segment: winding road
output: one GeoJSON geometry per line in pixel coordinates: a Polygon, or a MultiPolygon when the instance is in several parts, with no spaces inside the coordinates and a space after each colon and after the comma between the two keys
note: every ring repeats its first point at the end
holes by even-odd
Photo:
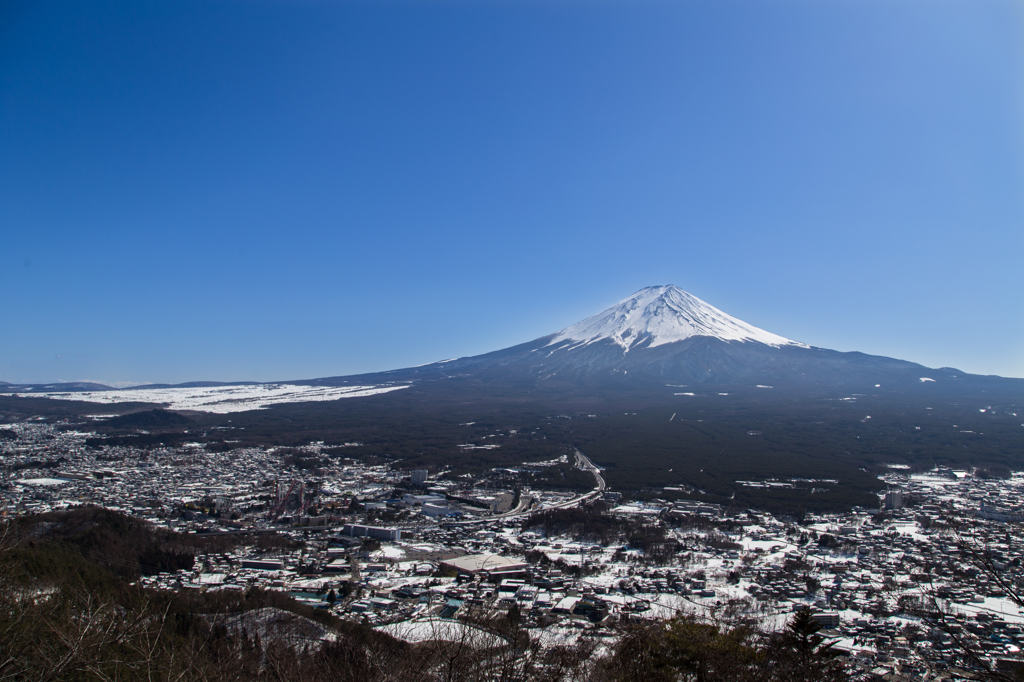
{"type": "MultiPolygon", "coordinates": [[[[583,453],[579,449],[575,449],[575,467],[589,472],[595,477],[595,488],[589,492],[544,508],[544,510],[570,508],[601,495],[608,488],[599,468],[583,453]]],[[[526,508],[525,500],[521,499],[516,509],[506,513],[489,517],[469,520],[444,523],[443,526],[466,526],[487,523],[499,520],[505,520],[527,516],[529,512],[526,508]]]]}

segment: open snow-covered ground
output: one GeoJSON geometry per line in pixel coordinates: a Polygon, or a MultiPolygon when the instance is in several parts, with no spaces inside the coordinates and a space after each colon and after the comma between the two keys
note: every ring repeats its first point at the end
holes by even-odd
{"type": "Polygon", "coordinates": [[[382,626],[377,628],[396,638],[407,642],[416,643],[428,641],[438,641],[461,642],[469,645],[483,648],[500,646],[505,644],[505,640],[494,634],[460,621],[430,617],[421,619],[404,621],[382,626]]]}
{"type": "Polygon", "coordinates": [[[350,386],[314,386],[287,384],[254,384],[246,385],[180,388],[132,389],[118,389],[101,391],[65,393],[34,393],[30,395],[54,399],[83,401],[107,404],[130,402],[143,402],[160,404],[174,410],[191,410],[215,413],[227,413],[251,410],[264,409],[274,404],[333,400],[374,395],[406,388],[406,385],[350,386]]]}

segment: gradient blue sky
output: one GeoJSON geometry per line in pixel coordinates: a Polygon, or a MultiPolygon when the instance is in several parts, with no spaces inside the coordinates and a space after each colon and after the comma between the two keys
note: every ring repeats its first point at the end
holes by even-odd
{"type": "Polygon", "coordinates": [[[558,2],[133,1],[129,2],[5,2],[0,15],[0,379],[13,382],[88,380],[119,382],[296,379],[388,369],[493,350],[556,331],[650,284],[674,283],[744,321],[816,346],[875,353],[974,372],[1024,376],[1024,8],[1018,0],[558,2]]]}

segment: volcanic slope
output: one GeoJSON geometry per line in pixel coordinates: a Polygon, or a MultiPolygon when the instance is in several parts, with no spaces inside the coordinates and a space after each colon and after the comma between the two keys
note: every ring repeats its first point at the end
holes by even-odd
{"type": "MultiPolygon", "coordinates": [[[[491,353],[359,377],[336,377],[312,380],[307,383],[328,385],[370,381],[415,381],[468,375],[484,383],[512,384],[536,389],[584,387],[663,386],[667,383],[691,385],[789,385],[810,388],[868,388],[880,383],[914,389],[925,379],[945,382],[972,382],[972,376],[951,368],[930,369],[913,362],[855,352],[842,352],[806,345],[758,328],[737,319],[677,287],[670,285],[647,287],[603,311],[551,335],[491,353]]],[[[1004,384],[1004,389],[1024,393],[1024,380],[1005,380],[1017,385],[1004,384]]]]}

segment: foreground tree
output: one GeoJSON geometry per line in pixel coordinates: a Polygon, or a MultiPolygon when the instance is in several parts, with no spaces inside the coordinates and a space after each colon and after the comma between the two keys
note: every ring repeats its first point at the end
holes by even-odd
{"type": "Polygon", "coordinates": [[[727,629],[686,618],[677,618],[665,623],[637,626],[627,632],[600,669],[606,680],[617,682],[648,681],[739,682],[837,682],[847,679],[846,672],[817,632],[820,626],[803,611],[796,615],[785,633],[765,635],[743,627],[727,629]]]}
{"type": "Polygon", "coordinates": [[[999,615],[980,608],[968,612],[957,598],[957,591],[969,590],[976,596],[999,595],[1024,610],[1024,572],[1013,548],[1024,527],[1019,520],[996,521],[955,511],[949,506],[940,519],[929,521],[929,527],[939,533],[945,547],[953,547],[957,551],[937,555],[926,561],[909,564],[905,570],[903,588],[895,587],[897,610],[918,619],[929,630],[931,640],[943,637],[942,645],[918,648],[920,656],[931,664],[946,667],[956,666],[973,679],[1001,682],[1024,680],[1024,658],[1001,649],[991,624],[1001,622],[999,615]]]}

